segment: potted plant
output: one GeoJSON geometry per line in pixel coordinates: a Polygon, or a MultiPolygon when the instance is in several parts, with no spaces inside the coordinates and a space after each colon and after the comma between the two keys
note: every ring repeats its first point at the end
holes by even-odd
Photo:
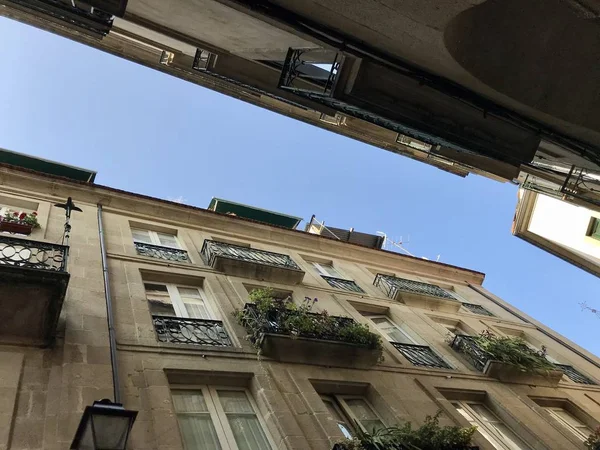
{"type": "Polygon", "coordinates": [[[7,211],[3,217],[0,217],[0,231],[5,232],[28,235],[31,234],[32,230],[39,227],[37,216],[38,215],[35,211],[31,213],[12,211],[7,211]]]}
{"type": "Polygon", "coordinates": [[[427,416],[423,425],[413,430],[412,424],[408,422],[399,427],[388,427],[375,430],[371,433],[360,431],[354,439],[346,439],[336,444],[333,450],[474,450],[478,447],[472,446],[471,441],[477,427],[439,426],[440,411],[434,416],[427,416]]]}
{"type": "Polygon", "coordinates": [[[591,450],[600,450],[600,427],[599,425],[592,433],[584,443],[586,449],[591,450]]]}
{"type": "Polygon", "coordinates": [[[370,331],[367,326],[356,322],[351,318],[332,316],[325,311],[316,314],[311,310],[318,300],[307,297],[301,305],[296,305],[289,297],[282,299],[274,298],[272,289],[256,289],[249,293],[252,303],[245,304],[244,309],[235,313],[236,320],[247,329],[249,339],[260,353],[284,362],[304,362],[311,364],[350,366],[370,366],[382,359],[382,342],[380,335],[370,331]]]}

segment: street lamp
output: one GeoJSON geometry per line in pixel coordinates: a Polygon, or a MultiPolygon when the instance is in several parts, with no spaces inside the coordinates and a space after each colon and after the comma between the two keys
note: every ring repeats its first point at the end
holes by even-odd
{"type": "Polygon", "coordinates": [[[114,403],[107,399],[99,401],[95,401],[92,406],[86,407],[74,438],[70,448],[72,450],[125,450],[129,434],[137,415],[137,411],[125,410],[121,403],[114,403]]]}

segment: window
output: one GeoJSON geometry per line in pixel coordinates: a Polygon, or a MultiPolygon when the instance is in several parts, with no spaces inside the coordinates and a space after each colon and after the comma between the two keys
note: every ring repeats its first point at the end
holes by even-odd
{"type": "Polygon", "coordinates": [[[370,319],[374,322],[376,326],[379,330],[389,341],[394,342],[406,344],[417,344],[417,342],[405,331],[385,316],[370,316],[370,319]]]}
{"type": "Polygon", "coordinates": [[[343,279],[344,277],[334,268],[332,264],[312,262],[312,264],[316,271],[319,275],[324,276],[338,278],[343,279]]]}
{"type": "Polygon", "coordinates": [[[203,289],[198,287],[177,286],[172,284],[152,283],[144,283],[149,308],[152,315],[173,316],[187,318],[210,319],[217,319],[213,309],[207,300],[203,289]]]}
{"type": "Polygon", "coordinates": [[[202,386],[195,390],[172,390],[173,401],[184,445],[185,450],[267,450],[275,448],[264,430],[265,426],[261,417],[256,413],[257,409],[253,400],[245,389],[239,389],[227,387],[202,386]]]}
{"type": "Polygon", "coordinates": [[[461,401],[452,403],[460,414],[472,424],[477,427],[482,436],[491,443],[494,448],[500,450],[528,450],[531,448],[526,444],[505,424],[482,403],[461,401]]]}
{"type": "Polygon", "coordinates": [[[544,407],[545,410],[558,422],[578,438],[584,442],[592,432],[590,428],[584,424],[570,413],[561,407],[544,407]]]}
{"type": "Polygon", "coordinates": [[[593,239],[600,240],[600,219],[592,217],[590,221],[589,231],[588,232],[588,236],[592,237],[593,239]]]}
{"type": "Polygon", "coordinates": [[[159,246],[172,248],[179,249],[181,248],[178,241],[177,237],[175,235],[147,230],[132,228],[132,232],[134,243],[139,243],[155,245],[159,246]]]}
{"type": "Polygon", "coordinates": [[[216,61],[217,55],[210,52],[201,48],[197,48],[192,67],[194,70],[203,71],[210,69],[216,61]]]}
{"type": "Polygon", "coordinates": [[[359,396],[341,395],[321,395],[321,398],[327,407],[330,413],[337,423],[340,430],[345,437],[350,438],[356,434],[356,424],[364,431],[370,432],[385,427],[383,422],[376,413],[364,397],[359,396]]]}

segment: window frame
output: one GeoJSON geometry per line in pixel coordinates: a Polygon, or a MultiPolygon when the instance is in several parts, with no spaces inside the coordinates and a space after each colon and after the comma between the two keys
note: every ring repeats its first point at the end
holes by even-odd
{"type": "Polygon", "coordinates": [[[333,263],[325,263],[313,261],[310,261],[310,263],[319,275],[338,279],[349,280],[349,279],[345,277],[341,272],[334,267],[333,263]],[[331,268],[332,273],[336,273],[333,275],[327,271],[327,267],[331,268]]]}
{"type": "MultiPolygon", "coordinates": [[[[149,284],[165,286],[175,313],[175,317],[195,319],[194,317],[190,317],[184,302],[179,292],[179,288],[194,289],[198,291],[200,297],[203,301],[208,314],[211,317],[200,319],[213,320],[222,320],[220,314],[216,314],[218,310],[215,304],[209,299],[204,288],[199,286],[193,286],[170,283],[148,281],[144,280],[144,285],[149,284]]],[[[146,300],[148,301],[147,295],[146,300]]]]}
{"type": "Polygon", "coordinates": [[[591,216],[587,236],[591,238],[592,239],[600,241],[600,218],[595,217],[591,216]]]}
{"type": "Polygon", "coordinates": [[[360,395],[342,394],[319,394],[323,402],[330,401],[349,427],[349,431],[354,435],[356,434],[356,426],[359,426],[361,431],[366,432],[371,432],[362,425],[360,420],[356,417],[351,408],[347,403],[346,400],[358,399],[364,401],[365,403],[384,427],[387,426],[385,422],[365,396],[360,395]]]}
{"type": "Polygon", "coordinates": [[[177,234],[172,234],[163,232],[159,232],[152,230],[136,227],[131,227],[132,238],[134,243],[138,242],[142,244],[148,244],[147,242],[136,240],[134,235],[134,231],[140,231],[148,233],[151,243],[149,244],[161,247],[180,250],[184,250],[178,237],[177,234]],[[165,245],[160,242],[159,235],[164,235],[173,237],[176,243],[176,247],[165,245]]]}
{"type": "Polygon", "coordinates": [[[496,421],[504,425],[524,446],[519,445],[520,450],[532,450],[532,447],[507,424],[500,418],[482,401],[452,400],[451,403],[461,417],[468,421],[473,425],[477,426],[478,431],[485,440],[489,442],[491,446],[498,450],[515,450],[505,442],[500,433],[493,426],[487,425],[485,420],[469,405],[474,404],[483,406],[496,421]],[[473,418],[473,423],[459,411],[459,407],[466,411],[467,414],[473,418]]]}
{"type": "Polygon", "coordinates": [[[561,406],[542,406],[542,407],[554,421],[561,425],[565,429],[582,442],[586,441],[589,436],[593,431],[590,427],[569,411],[561,406]],[[561,418],[559,414],[557,414],[555,410],[560,410],[561,413],[566,413],[566,415],[573,419],[577,422],[588,431],[587,434],[582,434],[579,429],[575,427],[568,423],[565,419],[561,418]]]}
{"type": "Polygon", "coordinates": [[[395,342],[397,341],[392,341],[389,337],[379,325],[372,319],[385,319],[403,335],[409,340],[408,344],[419,345],[424,345],[419,342],[412,336],[404,330],[402,328],[386,315],[368,315],[367,317],[371,320],[378,332],[386,338],[388,342],[395,342]]]}
{"type": "MultiPolygon", "coordinates": [[[[177,391],[194,392],[192,391],[201,392],[207,406],[207,409],[222,450],[239,450],[226,413],[220,401],[218,391],[220,390],[244,392],[257,419],[271,449],[264,450],[276,450],[277,448],[255,400],[247,388],[238,386],[210,385],[195,385],[191,386],[181,385],[179,386],[171,386],[171,394],[177,391]]],[[[175,410],[174,403],[172,400],[173,407],[177,420],[181,438],[184,445],[183,435],[179,421],[179,414],[191,414],[183,412],[182,413],[175,410]]]]}

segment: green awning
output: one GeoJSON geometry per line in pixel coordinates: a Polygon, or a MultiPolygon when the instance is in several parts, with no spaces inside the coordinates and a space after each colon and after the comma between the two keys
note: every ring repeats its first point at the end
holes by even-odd
{"type": "Polygon", "coordinates": [[[97,172],[60,163],[3,149],[0,149],[0,163],[7,164],[43,173],[85,182],[93,182],[97,172]]]}
{"type": "Polygon", "coordinates": [[[298,217],[288,215],[262,209],[213,197],[209,205],[208,209],[219,213],[233,215],[273,225],[291,229],[295,229],[302,219],[298,217]]]}

